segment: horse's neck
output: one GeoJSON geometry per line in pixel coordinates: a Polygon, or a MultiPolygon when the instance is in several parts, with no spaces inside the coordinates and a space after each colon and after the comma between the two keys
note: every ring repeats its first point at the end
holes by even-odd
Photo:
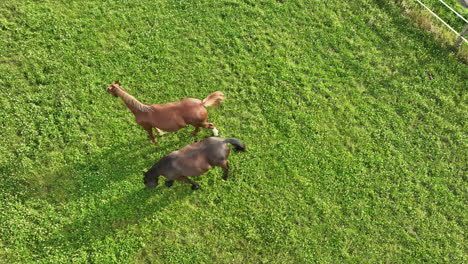
{"type": "MultiPolygon", "coordinates": [[[[141,113],[142,111],[135,106],[133,101],[129,100],[129,97],[125,96],[130,94],[127,93],[127,92],[121,89],[119,89],[117,95],[123,100],[126,105],[130,110],[131,111],[136,115],[137,113],[141,113]]],[[[137,102],[141,104],[138,100],[137,102]]]]}
{"type": "Polygon", "coordinates": [[[127,106],[131,112],[133,112],[136,116],[137,112],[138,114],[143,112],[141,111],[136,107],[130,103],[124,101],[127,106]]]}

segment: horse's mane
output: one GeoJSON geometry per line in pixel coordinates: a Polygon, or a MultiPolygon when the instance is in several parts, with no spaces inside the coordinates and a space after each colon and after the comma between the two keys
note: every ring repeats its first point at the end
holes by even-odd
{"type": "Polygon", "coordinates": [[[134,97],[126,92],[123,88],[119,87],[119,89],[121,92],[119,93],[119,97],[126,103],[131,105],[135,107],[139,110],[143,112],[147,112],[152,111],[152,108],[149,106],[144,104],[139,101],[134,97]]]}

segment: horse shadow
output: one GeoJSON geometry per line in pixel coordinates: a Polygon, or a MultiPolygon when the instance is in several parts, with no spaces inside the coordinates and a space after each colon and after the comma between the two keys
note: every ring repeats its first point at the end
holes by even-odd
{"type": "Polygon", "coordinates": [[[129,227],[139,227],[142,221],[153,219],[163,212],[169,204],[183,201],[193,193],[188,184],[177,184],[170,188],[165,187],[163,177],[161,177],[159,186],[153,189],[147,188],[143,183],[143,172],[150,168],[158,159],[169,153],[195,141],[199,141],[204,134],[195,137],[185,131],[185,133],[166,135],[155,145],[150,144],[146,137],[140,137],[130,140],[116,143],[97,155],[90,155],[82,166],[74,167],[76,179],[72,180],[77,190],[71,191],[67,196],[66,201],[61,203],[66,209],[62,212],[65,219],[57,230],[44,242],[43,246],[61,247],[65,246],[74,250],[83,250],[88,251],[92,242],[101,243],[109,237],[115,238],[116,232],[129,230],[129,227]]]}
{"type": "Polygon", "coordinates": [[[88,247],[91,241],[103,241],[120,230],[128,230],[128,226],[139,226],[144,219],[152,219],[164,210],[171,203],[183,201],[193,192],[188,184],[177,184],[170,188],[163,185],[164,179],[161,177],[159,186],[151,190],[143,184],[143,173],[153,166],[160,158],[187,145],[211,136],[211,131],[201,130],[199,136],[194,136],[190,133],[194,128],[189,126],[175,133],[167,133],[160,138],[156,144],[151,144],[149,139],[142,130],[140,135],[132,137],[123,137],[117,131],[115,140],[97,151],[87,154],[85,158],[67,165],[44,186],[49,194],[44,198],[53,205],[62,216],[56,225],[60,226],[46,239],[41,244],[46,247],[63,247],[63,245],[77,250],[88,247]]]}
{"type": "Polygon", "coordinates": [[[146,135],[126,138],[112,143],[98,152],[87,155],[85,159],[78,162],[67,165],[60,171],[48,182],[43,187],[46,191],[47,195],[44,199],[53,204],[65,204],[86,197],[90,197],[123,181],[139,182],[143,188],[143,173],[152,167],[159,159],[172,152],[194,142],[201,140],[209,136],[206,132],[201,131],[198,136],[193,136],[190,132],[192,128],[188,127],[183,129],[177,133],[168,133],[161,137],[156,144],[151,144],[149,139],[146,135]]]}
{"type": "Polygon", "coordinates": [[[93,210],[65,226],[62,231],[66,234],[71,247],[77,249],[86,248],[94,242],[98,242],[105,241],[107,237],[115,238],[115,233],[120,230],[128,230],[128,226],[137,227],[144,221],[156,218],[160,214],[173,202],[179,202],[185,200],[191,191],[186,185],[184,189],[179,188],[169,189],[161,185],[154,189],[149,189],[144,186],[121,197],[98,205],[93,210]]]}

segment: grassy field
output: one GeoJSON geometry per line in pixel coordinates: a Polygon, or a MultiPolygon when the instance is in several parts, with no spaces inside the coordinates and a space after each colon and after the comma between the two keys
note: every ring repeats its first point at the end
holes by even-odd
{"type": "Polygon", "coordinates": [[[402,9],[391,1],[373,0],[339,1],[258,1],[250,0],[208,1],[17,1],[0,2],[0,262],[7,263],[371,263],[466,263],[467,189],[467,66],[456,56],[402,15],[402,9]],[[176,183],[169,189],[163,185],[151,190],[144,188],[142,173],[161,157],[192,142],[212,135],[207,129],[195,138],[190,134],[192,127],[164,135],[154,146],[121,101],[106,93],[104,88],[117,78],[131,95],[146,103],[164,103],[190,97],[202,99],[217,89],[225,92],[228,98],[217,110],[210,110],[209,120],[219,128],[221,137],[235,137],[247,144],[248,152],[230,154],[231,178],[226,182],[221,179],[222,170],[217,168],[196,179],[202,189],[193,192],[188,184],[176,183]]]}

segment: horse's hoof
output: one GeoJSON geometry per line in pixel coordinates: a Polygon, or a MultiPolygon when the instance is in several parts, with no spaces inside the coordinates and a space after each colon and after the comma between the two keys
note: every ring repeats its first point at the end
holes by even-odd
{"type": "Polygon", "coordinates": [[[199,188],[199,186],[197,185],[192,185],[191,189],[194,190],[198,190],[199,188]]]}
{"type": "Polygon", "coordinates": [[[173,185],[174,181],[166,181],[165,184],[167,187],[171,187],[173,185]]]}

